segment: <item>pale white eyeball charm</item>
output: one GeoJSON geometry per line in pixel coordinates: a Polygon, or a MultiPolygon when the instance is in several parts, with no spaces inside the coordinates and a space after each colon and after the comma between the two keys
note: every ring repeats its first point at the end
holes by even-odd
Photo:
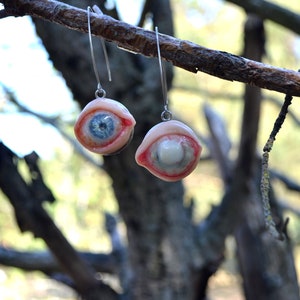
{"type": "Polygon", "coordinates": [[[104,155],[108,155],[115,154],[121,151],[131,140],[136,122],[134,118],[125,106],[119,102],[108,98],[97,98],[86,105],[85,107],[78,117],[74,127],[74,132],[78,140],[84,147],[93,152],[104,155]]]}
{"type": "Polygon", "coordinates": [[[179,121],[171,120],[158,124],[149,130],[141,144],[136,151],[135,159],[138,164],[146,168],[151,173],[162,180],[171,182],[179,180],[189,175],[196,167],[200,158],[202,148],[198,138],[191,128],[179,121]]]}

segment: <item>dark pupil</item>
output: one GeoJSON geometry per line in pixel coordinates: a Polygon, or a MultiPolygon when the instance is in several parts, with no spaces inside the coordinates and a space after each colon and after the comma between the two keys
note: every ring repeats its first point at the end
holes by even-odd
{"type": "Polygon", "coordinates": [[[111,137],[113,135],[114,131],[114,124],[113,120],[111,116],[107,114],[99,114],[94,116],[91,120],[89,124],[89,129],[92,135],[100,139],[107,139],[111,137]]]}

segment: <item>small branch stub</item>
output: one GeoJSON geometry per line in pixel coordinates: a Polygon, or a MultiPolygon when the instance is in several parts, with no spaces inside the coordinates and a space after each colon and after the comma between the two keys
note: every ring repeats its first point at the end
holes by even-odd
{"type": "Polygon", "coordinates": [[[262,201],[265,219],[266,227],[274,237],[280,240],[284,239],[283,233],[278,231],[276,228],[276,225],[272,217],[271,208],[269,198],[270,183],[269,172],[268,163],[269,165],[269,153],[271,152],[276,136],[281,128],[288,112],[288,108],[292,101],[292,96],[286,94],[285,100],[278,117],[275,122],[273,129],[263,149],[264,152],[262,158],[262,170],[261,185],[261,189],[262,201]]]}

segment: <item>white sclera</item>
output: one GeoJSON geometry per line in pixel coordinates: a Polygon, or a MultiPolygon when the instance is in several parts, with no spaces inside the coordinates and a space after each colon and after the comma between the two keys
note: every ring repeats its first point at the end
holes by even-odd
{"type": "Polygon", "coordinates": [[[136,151],[135,158],[137,163],[145,168],[156,177],[168,182],[174,182],[186,177],[196,168],[199,160],[202,148],[198,138],[191,128],[179,121],[171,120],[170,121],[162,122],[152,127],[146,135],[143,141],[136,151]]]}
{"type": "Polygon", "coordinates": [[[158,158],[161,163],[168,165],[173,165],[178,163],[183,159],[184,155],[184,151],[181,144],[176,141],[169,140],[165,140],[160,143],[157,150],[158,158]]]}

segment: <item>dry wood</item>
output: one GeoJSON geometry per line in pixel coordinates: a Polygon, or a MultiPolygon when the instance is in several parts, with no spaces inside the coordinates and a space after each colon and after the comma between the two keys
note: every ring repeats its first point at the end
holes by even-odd
{"type": "MultiPolygon", "coordinates": [[[[173,65],[195,73],[199,71],[230,81],[237,81],[267,89],[295,96],[300,96],[300,74],[295,71],[276,67],[251,60],[225,52],[206,48],[189,41],[177,39],[171,36],[160,34],[160,40],[161,56],[168,61],[172,62],[173,65]]],[[[91,26],[93,34],[114,43],[119,47],[125,50],[151,57],[157,56],[157,51],[154,32],[122,22],[105,15],[101,16],[91,13],[91,26]]],[[[5,12],[0,15],[5,16],[9,15],[20,16],[29,15],[62,25],[71,29],[87,33],[87,15],[86,11],[54,0],[39,0],[35,1],[25,0],[0,0],[5,6],[5,12]]]]}

